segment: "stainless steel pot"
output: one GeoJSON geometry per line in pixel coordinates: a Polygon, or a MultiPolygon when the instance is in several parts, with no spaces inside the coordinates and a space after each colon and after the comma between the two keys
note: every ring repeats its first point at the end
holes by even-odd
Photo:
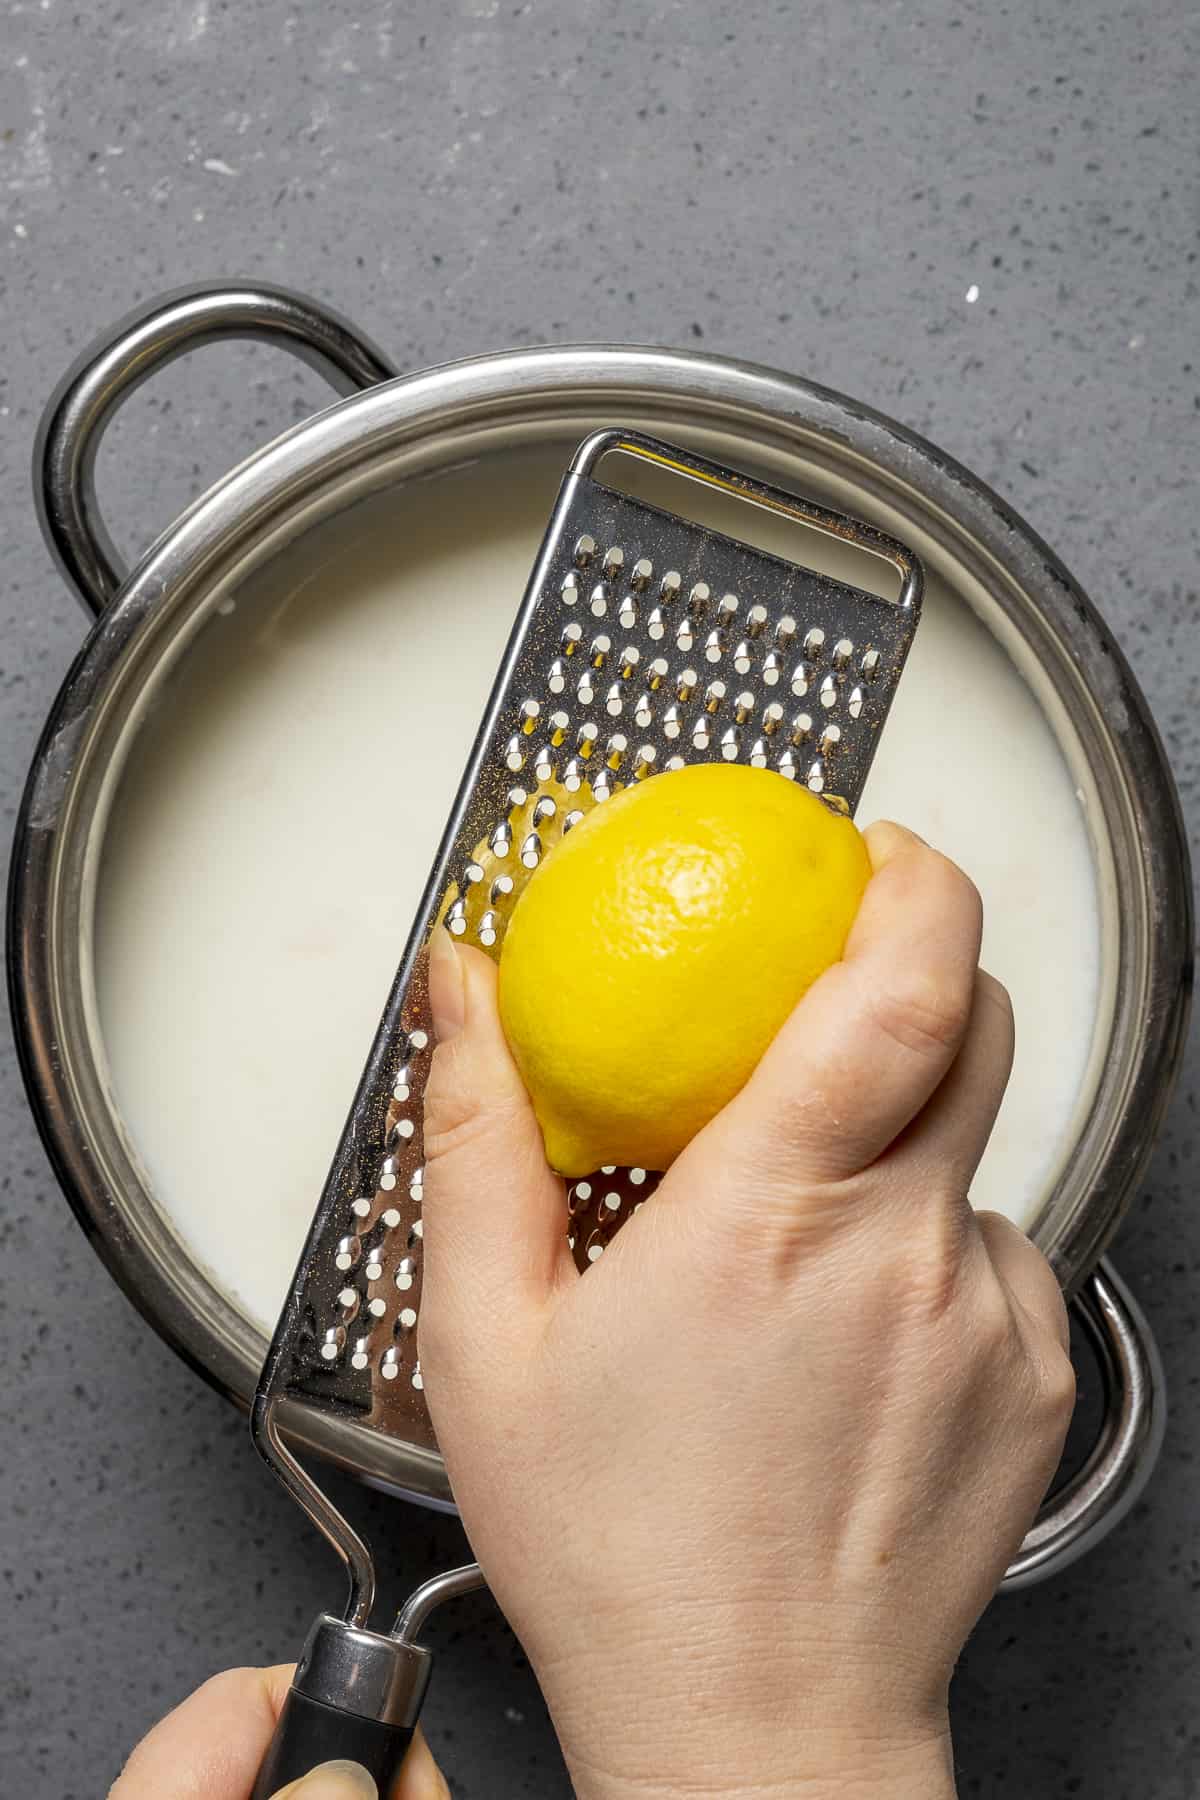
{"type": "MultiPolygon", "coordinates": [[[[36,752],[18,825],[10,894],[9,982],[23,1071],[38,1122],[63,1189],[110,1270],[164,1338],[241,1406],[251,1399],[266,1343],[191,1259],[153,1197],[107,1091],[91,996],[91,907],[109,802],[147,705],[230,579],[241,578],[347,501],[422,473],[621,419],[753,468],[837,503],[914,543],[931,570],[945,572],[1001,640],[1035,690],[1088,797],[1104,904],[1107,1011],[1095,1052],[1098,1081],[1069,1157],[1032,1227],[1097,1350],[1108,1396],[1102,1431],[1086,1464],[1045,1509],[1008,1577],[1013,1586],[1074,1558],[1113,1525],[1142,1490],[1162,1437],[1162,1373],[1146,1323],[1102,1254],[1137,1188],[1177,1071],[1189,1000],[1192,923],[1188,855],[1175,791],[1148,709],[1118,648],[1086,596],[1027,525],[963,468],[887,419],[839,395],[763,368],[682,352],[593,346],[490,355],[402,378],[346,323],[313,303],[276,289],[208,287],[160,300],[124,322],[82,356],[53,397],[38,441],[35,479],[46,538],[96,623],[60,692],[36,752]],[[114,410],[137,384],[174,357],[204,342],[246,336],[281,342],[321,370],[347,399],[280,437],[216,484],[125,574],[99,517],[91,477],[97,444],[114,410]]],[[[349,1425],[319,1421],[297,1435],[370,1481],[444,1506],[450,1498],[439,1459],[402,1443],[384,1449],[349,1425]]]]}

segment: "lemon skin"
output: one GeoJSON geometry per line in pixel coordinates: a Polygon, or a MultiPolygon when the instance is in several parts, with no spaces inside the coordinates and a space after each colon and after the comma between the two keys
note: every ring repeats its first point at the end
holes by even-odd
{"type": "Polygon", "coordinates": [[[610,1164],[662,1171],[746,1082],[774,1035],[807,989],[841,954],[871,872],[865,842],[850,819],[772,770],[709,763],[655,776],[593,808],[552,851],[518,899],[505,935],[498,974],[501,1023],[535,1109],[551,1166],[571,1179],[610,1164]]]}

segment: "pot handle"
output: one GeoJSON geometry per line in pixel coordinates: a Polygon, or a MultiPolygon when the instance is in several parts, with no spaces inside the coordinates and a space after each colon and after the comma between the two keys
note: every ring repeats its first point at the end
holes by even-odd
{"type": "Polygon", "coordinates": [[[1001,1585],[1004,1590],[1016,1590],[1058,1572],[1099,1542],[1120,1522],[1142,1493],[1161,1448],[1166,1416],[1165,1380],[1158,1349],[1145,1317],[1128,1289],[1106,1258],[1092,1272],[1072,1307],[1085,1330],[1100,1367],[1105,1396],[1105,1415],[1098,1440],[1082,1468],[1044,1505],[1001,1585]]]}
{"type": "Polygon", "coordinates": [[[205,283],[157,298],[102,334],[77,359],[58,386],[43,415],[34,452],[34,488],[41,528],[52,554],[89,612],[98,616],[117,594],[126,572],[101,517],[94,486],[95,458],[103,433],[118,407],[141,383],[176,357],[203,345],[233,338],[258,339],[288,349],[322,374],[340,395],[350,395],[392,378],[396,372],[379,350],[337,313],[297,293],[271,285],[205,283]]]}

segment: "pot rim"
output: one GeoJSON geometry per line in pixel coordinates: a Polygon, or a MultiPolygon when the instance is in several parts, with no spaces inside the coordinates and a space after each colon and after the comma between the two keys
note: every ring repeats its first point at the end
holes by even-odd
{"type": "MultiPolygon", "coordinates": [[[[1124,658],[1096,611],[1056,557],[1018,514],[960,464],[882,414],[820,386],[749,363],[686,351],[583,345],[490,353],[388,381],[332,406],[278,437],[214,484],[151,546],[93,629],[63,683],[39,741],[18,820],[9,888],[9,985],[18,1052],[25,1084],[57,1177],[87,1234],[126,1293],[185,1360],[244,1407],[254,1391],[244,1363],[196,1301],[213,1285],[199,1272],[167,1268],[103,1178],[79,1108],[71,1044],[61,1037],[56,930],[66,854],[80,825],[76,800],[114,688],[133,663],[176,641],[172,626],[203,611],[196,589],[212,587],[244,558],[306,528],[314,507],[428,439],[468,439],[510,422],[567,430],[574,414],[664,407],[683,425],[726,430],[800,456],[807,450],[882,504],[910,506],[992,582],[1024,594],[1039,617],[1030,642],[1056,663],[1059,678],[1104,701],[1110,716],[1073,719],[1097,781],[1109,833],[1129,854],[1117,874],[1124,903],[1121,966],[1136,969],[1139,1025],[1117,1090],[1102,1074],[1081,1139],[1107,1106],[1110,1116],[1093,1149],[1106,1180],[1089,1191],[1047,1247],[1066,1290],[1073,1291],[1099,1258],[1132,1198],[1172,1089],[1187,1021],[1192,951],[1192,900],[1188,852],[1177,794],[1149,709],[1124,658]]],[[[353,1426],[309,1418],[289,1420],[292,1433],[330,1457],[361,1470],[363,1436],[353,1426]]],[[[404,1444],[398,1485],[445,1497],[440,1458],[404,1444]]]]}

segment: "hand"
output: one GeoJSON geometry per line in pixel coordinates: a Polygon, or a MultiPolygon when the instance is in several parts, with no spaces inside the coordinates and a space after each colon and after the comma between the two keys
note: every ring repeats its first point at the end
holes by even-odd
{"type": "Polygon", "coordinates": [[[538,1675],[583,1800],[660,1800],[679,1795],[952,1795],[946,1692],[956,1656],[1028,1527],[1056,1466],[1074,1398],[1065,1309],[1050,1268],[1021,1232],[998,1216],[973,1215],[966,1196],[1005,1089],[1012,1053],[1012,1014],[1004,989],[978,970],[982,920],[978,894],[953,865],[895,825],[867,833],[874,872],[843,958],[805,996],[744,1089],[696,1139],[582,1279],[565,1245],[563,1184],[547,1169],[536,1121],[498,1026],[493,965],[437,934],[431,978],[438,1045],[426,1097],[426,1259],[419,1343],[429,1405],[472,1544],[538,1675]]]}
{"type": "MultiPolygon", "coordinates": [[[[110,1794],[110,1800],[247,1800],[270,1742],[293,1675],[291,1665],[262,1669],[237,1669],[214,1676],[155,1727],[136,1748],[110,1794]]],[[[328,1764],[281,1791],[277,1800],[377,1800],[377,1786],[365,1769],[353,1764],[328,1764]]],[[[418,1731],[389,1800],[449,1800],[449,1791],[418,1731]]]]}

